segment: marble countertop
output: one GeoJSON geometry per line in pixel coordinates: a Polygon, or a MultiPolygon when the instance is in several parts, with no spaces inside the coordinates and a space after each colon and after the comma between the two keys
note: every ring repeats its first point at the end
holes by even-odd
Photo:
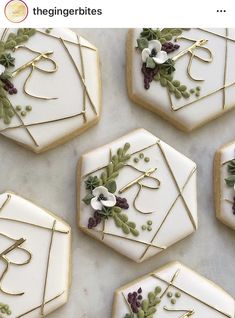
{"type": "Polygon", "coordinates": [[[170,261],[178,260],[214,281],[235,297],[234,283],[235,271],[235,233],[215,219],[213,199],[213,158],[216,150],[222,145],[235,139],[235,111],[226,114],[220,118],[189,134],[179,131],[168,123],[152,113],[132,103],[127,96],[125,76],[125,51],[126,29],[80,29],[79,33],[89,40],[99,48],[102,64],[103,92],[103,110],[100,122],[81,136],[76,138],[64,145],[41,155],[36,155],[18,146],[12,142],[0,136],[0,191],[11,190],[33,201],[39,205],[46,207],[65,219],[72,226],[73,234],[73,273],[71,290],[68,304],[51,315],[50,318],[60,318],[64,317],[75,318],[111,318],[113,292],[117,288],[141,275],[145,274],[170,261]],[[110,141],[132,130],[141,127],[145,128],[196,162],[198,166],[198,203],[199,229],[196,233],[142,264],[136,264],[120,255],[79,231],[76,225],[76,167],[79,157],[85,152],[110,141]]]}

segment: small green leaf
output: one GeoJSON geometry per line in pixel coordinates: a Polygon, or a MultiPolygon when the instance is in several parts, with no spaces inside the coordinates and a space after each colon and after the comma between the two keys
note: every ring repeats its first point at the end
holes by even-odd
{"type": "Polygon", "coordinates": [[[141,51],[146,48],[148,48],[148,40],[146,38],[142,37],[142,38],[137,39],[137,43],[138,47],[141,51]]]}
{"type": "Polygon", "coordinates": [[[153,69],[157,66],[156,65],[154,61],[153,58],[149,57],[148,57],[146,61],[146,67],[152,69],[153,69]]]}
{"type": "Polygon", "coordinates": [[[137,313],[137,318],[144,318],[145,316],[144,311],[143,310],[139,310],[138,315],[137,313]]]}
{"type": "Polygon", "coordinates": [[[234,187],[235,181],[235,175],[233,175],[229,176],[229,177],[225,179],[225,181],[227,185],[232,187],[233,185],[234,187]]]}
{"type": "Polygon", "coordinates": [[[82,200],[86,205],[89,205],[90,203],[92,198],[94,198],[94,196],[90,193],[86,195],[82,200]]]}
{"type": "Polygon", "coordinates": [[[107,181],[105,185],[109,192],[114,193],[115,193],[115,192],[117,188],[117,186],[115,180],[111,179],[112,180],[107,181]]]}
{"type": "Polygon", "coordinates": [[[143,300],[142,304],[142,308],[144,312],[147,312],[149,306],[149,302],[146,298],[145,300],[143,300]]]}
{"type": "Polygon", "coordinates": [[[122,225],[122,229],[125,234],[129,234],[130,232],[130,230],[128,226],[124,223],[122,225]]]}

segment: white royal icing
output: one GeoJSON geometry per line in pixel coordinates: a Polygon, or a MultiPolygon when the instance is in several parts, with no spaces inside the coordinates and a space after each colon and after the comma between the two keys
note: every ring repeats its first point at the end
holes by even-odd
{"type": "Polygon", "coordinates": [[[0,195],[0,271],[1,275],[0,284],[0,295],[1,303],[8,305],[12,314],[5,316],[11,318],[23,317],[36,318],[43,317],[56,309],[66,303],[68,297],[68,293],[70,277],[70,255],[71,235],[70,228],[66,223],[59,219],[49,212],[18,196],[12,193],[5,193],[0,195]],[[19,247],[13,248],[10,252],[6,250],[21,238],[25,240],[19,247]],[[20,295],[10,295],[13,293],[23,293],[20,295]],[[20,263],[20,267],[11,263],[20,263]],[[7,295],[6,291],[12,293],[7,295]],[[8,265],[7,273],[5,272],[8,265]],[[27,264],[23,265],[27,260],[27,264]]]}
{"type": "MultiPolygon", "coordinates": [[[[235,61],[233,57],[235,50],[235,29],[192,29],[183,32],[182,36],[190,39],[197,40],[204,39],[209,41],[202,47],[210,49],[213,59],[212,63],[206,63],[195,57],[192,63],[192,73],[195,78],[204,80],[202,81],[195,81],[190,78],[187,73],[187,67],[190,57],[189,53],[178,59],[175,63],[176,70],[173,74],[175,79],[179,81],[190,89],[201,86],[200,97],[197,98],[193,93],[188,99],[183,98],[178,99],[173,95],[171,95],[174,108],[179,108],[186,104],[193,102],[193,103],[176,111],[172,111],[168,92],[166,88],[161,86],[158,81],[152,81],[148,90],[144,89],[144,78],[141,71],[142,63],[141,55],[140,51],[136,49],[138,39],[142,30],[138,29],[133,30],[133,36],[130,40],[129,47],[132,52],[128,52],[132,57],[130,61],[132,70],[131,77],[130,95],[141,104],[147,104],[152,110],[168,119],[172,123],[188,131],[192,130],[220,115],[234,107],[235,103],[235,75],[233,71],[235,67],[235,61]],[[222,89],[224,85],[230,85],[224,90],[222,89]]],[[[187,41],[181,40],[177,43],[181,47],[176,51],[168,55],[171,59],[182,50],[189,48],[193,43],[187,41]]],[[[198,56],[207,60],[208,54],[198,47],[194,52],[198,56]]]]}
{"type": "MultiPolygon", "coordinates": [[[[22,105],[20,106],[32,105],[32,111],[28,113],[26,117],[22,117],[23,123],[27,126],[28,132],[25,127],[3,130],[8,127],[16,127],[21,124],[19,119],[15,116],[12,120],[10,125],[6,125],[0,120],[0,129],[4,135],[12,139],[37,152],[41,151],[65,138],[90,125],[97,120],[100,112],[100,73],[97,49],[91,44],[79,35],[68,29],[59,28],[57,29],[52,29],[48,35],[44,29],[39,29],[24,45],[32,49],[40,52],[53,51],[51,56],[58,66],[58,70],[50,74],[39,71],[35,69],[28,83],[28,89],[32,94],[47,97],[55,97],[58,99],[50,100],[45,100],[34,98],[25,94],[23,87],[25,81],[30,72],[29,67],[17,75],[12,81],[17,89],[18,93],[9,97],[13,106],[22,105]],[[81,114],[72,118],[69,117],[79,114],[83,111],[84,99],[86,106],[86,122],[81,114]],[[45,122],[54,120],[53,122],[35,125],[30,125],[32,124],[45,122]],[[84,68],[84,80],[79,77],[79,72],[82,76],[84,68]],[[84,81],[87,93],[84,90],[83,80],[84,81]],[[79,42],[81,46],[81,51],[79,48],[79,42]],[[83,58],[83,67],[81,61],[83,58]]],[[[14,53],[15,61],[15,67],[10,69],[11,72],[33,59],[37,54],[21,48],[14,53]]],[[[42,60],[35,65],[47,69],[52,69],[52,65],[48,62],[42,60]]],[[[16,32],[15,28],[14,30],[9,30],[5,37],[6,39],[9,32],[16,32]]],[[[3,32],[0,28],[0,37],[3,32]]]]}
{"type": "Polygon", "coordinates": [[[157,286],[161,287],[161,293],[158,294],[159,298],[168,287],[166,294],[162,297],[161,302],[157,307],[157,312],[152,316],[155,318],[159,317],[164,318],[172,317],[176,318],[187,317],[199,318],[203,317],[214,318],[233,318],[235,313],[234,299],[221,288],[217,286],[212,282],[206,279],[190,269],[177,262],[173,262],[163,267],[144,277],[138,279],[134,282],[120,288],[116,291],[114,301],[113,314],[112,318],[124,318],[127,313],[129,313],[129,308],[126,301],[128,298],[128,293],[132,293],[141,287],[143,299],[148,298],[148,293],[153,291],[157,286]],[[177,302],[174,304],[170,303],[173,297],[177,302]],[[180,292],[180,297],[176,298],[174,294],[180,292]],[[167,297],[168,292],[172,293],[172,298],[167,297]],[[172,287],[168,284],[173,280],[172,287]],[[171,312],[165,309],[176,310],[171,312]],[[191,311],[191,314],[185,315],[191,311]]]}
{"type": "MultiPolygon", "coordinates": [[[[197,227],[196,173],[196,164],[186,157],[144,129],[139,129],[114,141],[109,144],[94,150],[82,156],[81,163],[81,175],[79,219],[79,226],[90,235],[94,236],[120,253],[128,257],[137,262],[143,261],[189,235],[195,231],[197,227]],[[136,237],[131,234],[125,235],[122,230],[116,226],[113,219],[109,218],[105,223],[105,235],[102,234],[103,223],[92,229],[88,229],[88,219],[93,216],[94,211],[91,205],[87,205],[81,200],[86,196],[87,192],[84,182],[89,174],[100,176],[102,169],[97,172],[92,172],[105,166],[109,163],[110,149],[113,156],[119,147],[123,147],[126,142],[130,143],[130,148],[128,153],[133,154],[127,163],[140,170],[145,171],[152,168],[158,168],[151,176],[160,180],[161,184],[159,190],[148,189],[143,187],[136,202],[137,208],[144,212],[148,212],[155,211],[151,214],[141,214],[134,207],[133,202],[140,186],[136,184],[121,194],[117,193],[120,189],[131,181],[139,177],[141,173],[128,166],[124,167],[120,170],[119,175],[116,179],[117,187],[115,195],[126,198],[130,208],[122,211],[128,216],[129,220],[135,222],[139,233],[136,237]],[[152,231],[142,230],[142,225],[145,225],[150,219],[152,222],[152,231]],[[140,158],[138,163],[134,163],[134,158],[139,156],[140,153],[149,158],[149,163],[140,158]],[[158,235],[156,233],[159,228],[158,235]]],[[[156,181],[146,178],[142,184],[150,186],[154,186],[156,181]]]]}

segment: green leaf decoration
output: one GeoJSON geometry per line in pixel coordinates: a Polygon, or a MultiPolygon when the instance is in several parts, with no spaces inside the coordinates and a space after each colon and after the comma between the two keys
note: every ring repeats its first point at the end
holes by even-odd
{"type": "Polygon", "coordinates": [[[96,176],[89,176],[87,180],[85,180],[86,189],[91,191],[100,185],[100,179],[96,176]]]}
{"type": "Polygon", "coordinates": [[[3,87],[3,83],[0,79],[0,119],[2,119],[5,124],[8,125],[12,122],[11,121],[15,114],[11,103],[7,96],[7,93],[3,87]]]}
{"type": "Polygon", "coordinates": [[[106,188],[107,188],[109,192],[114,193],[116,192],[117,188],[117,187],[116,183],[114,179],[109,180],[106,184],[106,188]]]}
{"type": "Polygon", "coordinates": [[[235,185],[235,175],[232,175],[230,176],[225,179],[226,184],[231,187],[235,185]]]}
{"type": "Polygon", "coordinates": [[[137,43],[138,47],[141,51],[146,48],[148,48],[148,41],[147,39],[143,37],[144,38],[141,38],[137,39],[137,43]]]}
{"type": "Polygon", "coordinates": [[[19,28],[16,33],[10,33],[8,36],[6,41],[5,42],[1,41],[0,44],[0,52],[1,54],[5,53],[6,50],[14,50],[16,46],[24,43],[28,41],[30,37],[31,37],[36,34],[36,29],[30,28],[19,28]]]}
{"type": "Polygon", "coordinates": [[[167,41],[171,41],[173,38],[178,36],[182,34],[183,31],[186,31],[190,29],[180,28],[166,28],[160,29],[144,28],[140,35],[141,38],[145,38],[149,41],[154,40],[158,40],[162,43],[164,43],[167,41]]]}
{"type": "Polygon", "coordinates": [[[149,57],[148,57],[146,61],[146,67],[149,68],[154,69],[156,66],[155,62],[154,62],[153,58],[149,57]]]}
{"type": "Polygon", "coordinates": [[[228,169],[229,173],[234,174],[235,174],[235,159],[233,160],[231,160],[228,164],[228,169]]]}
{"type": "Polygon", "coordinates": [[[137,236],[139,235],[139,231],[136,229],[136,225],[134,222],[130,222],[128,221],[128,217],[126,214],[118,212],[120,213],[117,213],[114,207],[113,209],[113,213],[112,215],[115,223],[117,227],[121,228],[124,233],[126,234],[130,234],[130,233],[135,236],[137,236]]]}
{"type": "Polygon", "coordinates": [[[228,171],[231,175],[229,177],[225,178],[225,181],[228,186],[233,187],[235,184],[235,159],[234,159],[228,162],[228,171]]]}
{"type": "Polygon", "coordinates": [[[111,161],[106,168],[107,169],[103,172],[102,173],[100,179],[101,183],[100,185],[107,187],[107,184],[109,184],[110,180],[114,180],[119,174],[119,170],[123,168],[125,163],[130,159],[130,155],[126,153],[129,149],[130,147],[130,143],[126,143],[123,148],[120,148],[118,149],[116,154],[112,156],[111,161]]]}
{"type": "Polygon", "coordinates": [[[90,193],[86,195],[82,200],[86,205],[89,205],[90,203],[92,198],[94,198],[94,196],[90,193]]]}
{"type": "Polygon", "coordinates": [[[11,311],[9,307],[9,305],[1,303],[0,302],[0,317],[3,318],[3,316],[1,316],[1,314],[10,315],[11,315],[11,311]]]}
{"type": "Polygon", "coordinates": [[[177,99],[184,98],[186,99],[190,97],[190,94],[187,87],[184,84],[183,86],[179,80],[174,80],[172,75],[170,74],[168,74],[168,70],[163,66],[165,64],[162,64],[162,65],[159,71],[155,77],[154,76],[154,80],[159,81],[162,87],[166,87],[171,94],[175,94],[174,95],[177,99]]]}
{"type": "Polygon", "coordinates": [[[15,66],[15,63],[14,65],[15,58],[12,57],[10,53],[5,53],[1,55],[0,58],[0,64],[4,65],[7,68],[13,66],[15,66]]]}

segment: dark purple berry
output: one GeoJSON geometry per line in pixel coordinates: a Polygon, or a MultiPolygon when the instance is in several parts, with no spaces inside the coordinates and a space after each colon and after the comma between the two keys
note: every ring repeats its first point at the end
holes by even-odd
{"type": "Polygon", "coordinates": [[[142,293],[142,288],[139,288],[137,292],[140,294],[142,293]]]}

